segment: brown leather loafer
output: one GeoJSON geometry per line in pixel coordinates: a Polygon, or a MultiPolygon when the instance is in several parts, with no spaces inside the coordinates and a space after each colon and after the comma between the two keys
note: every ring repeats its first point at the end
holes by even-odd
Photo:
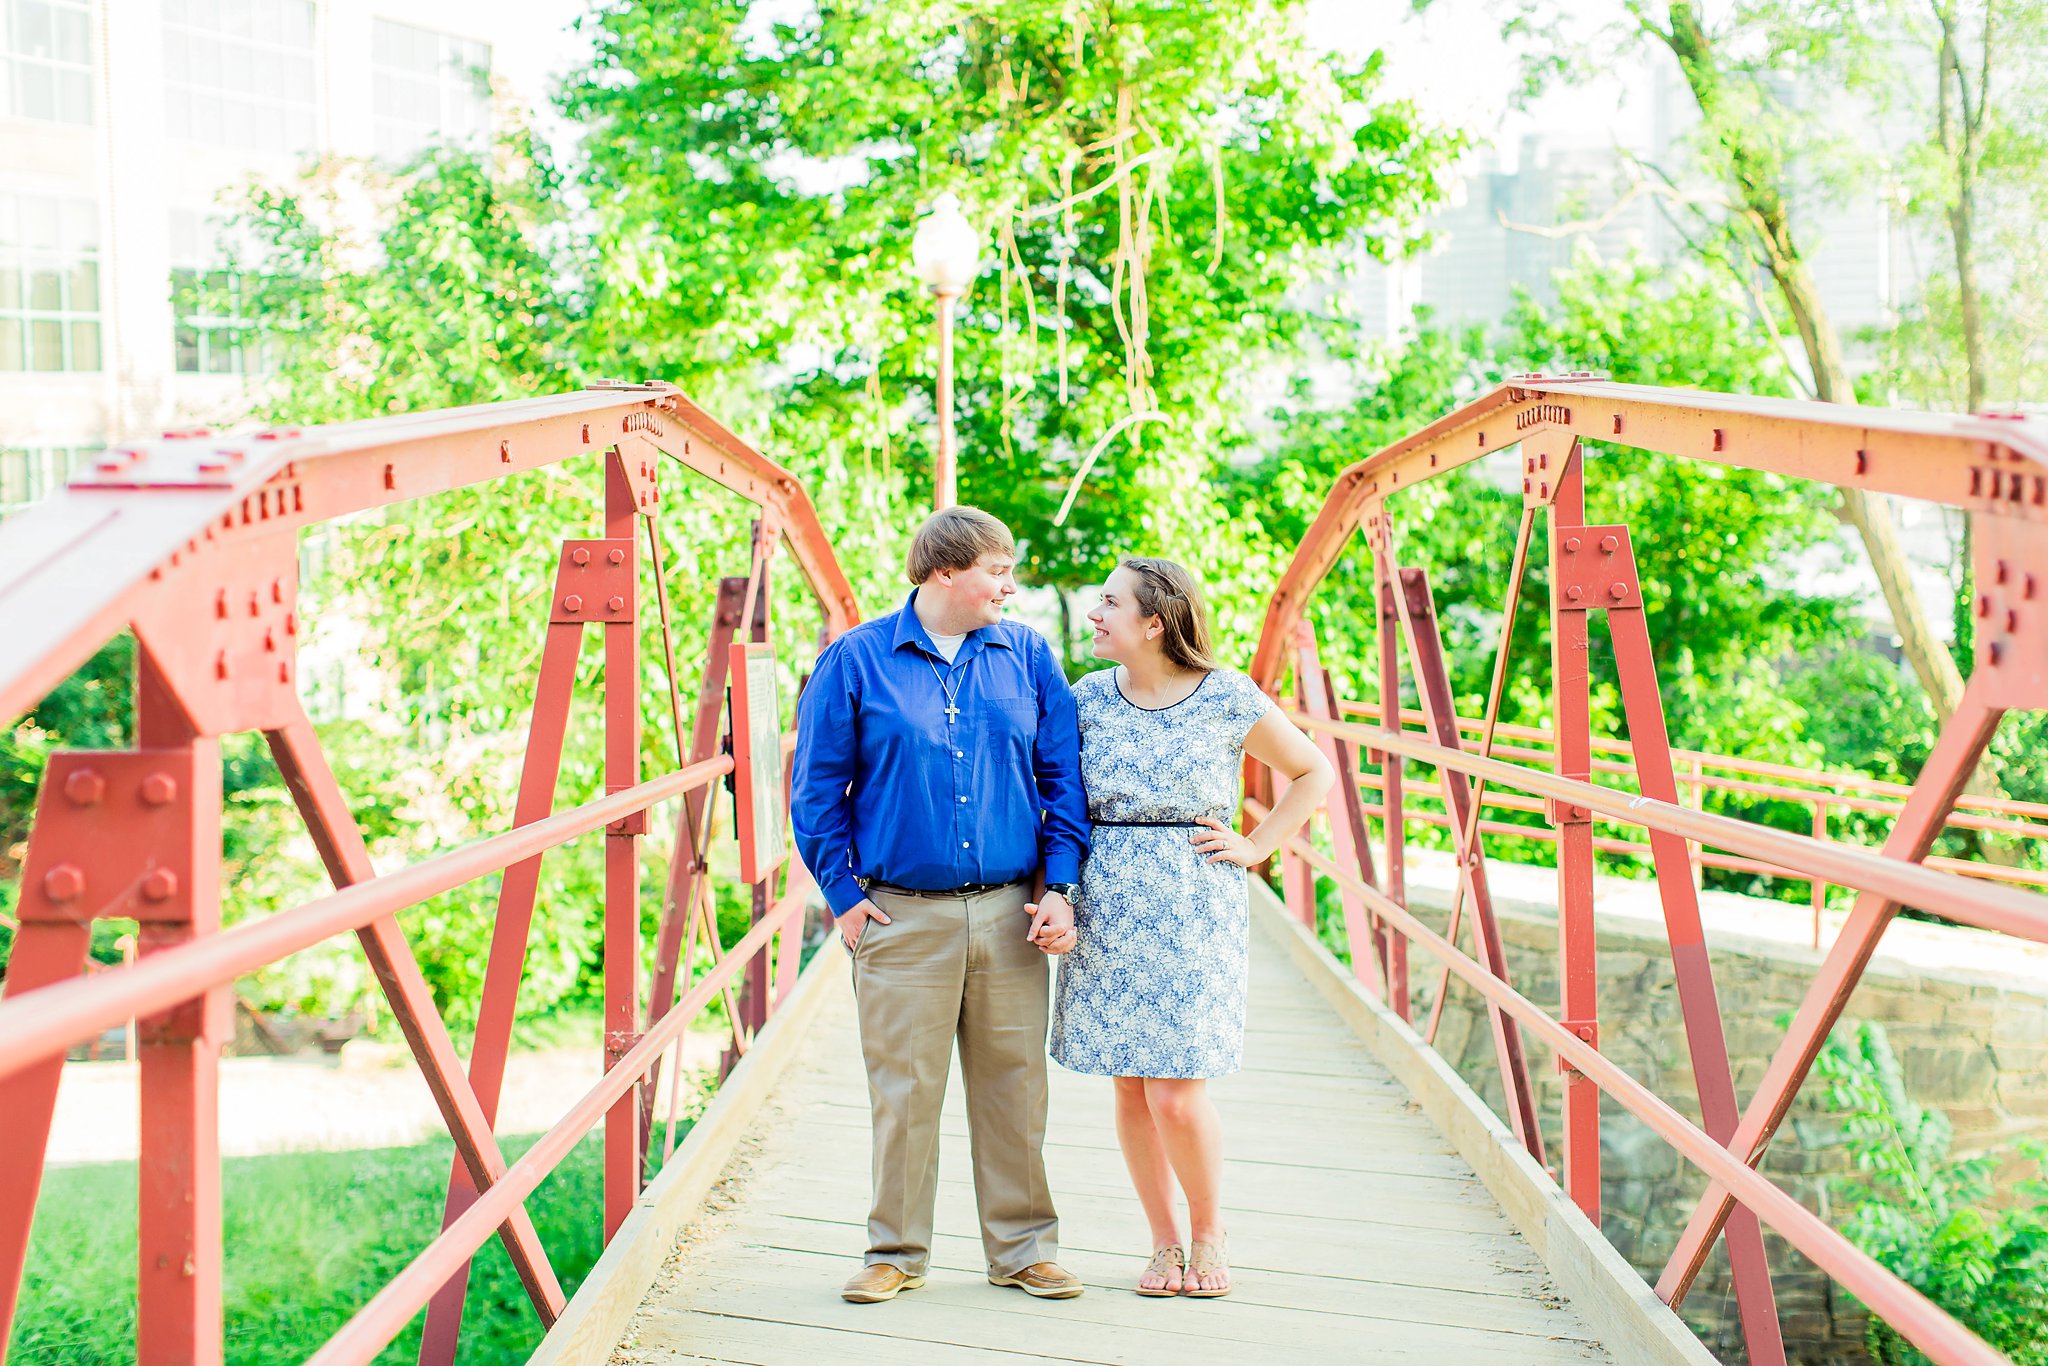
{"type": "Polygon", "coordinates": [[[988,1279],[992,1285],[1020,1288],[1037,1298],[1060,1299],[1076,1297],[1083,1293],[1084,1285],[1082,1280],[1052,1262],[1039,1262],[1007,1276],[990,1275],[988,1279]]]}
{"type": "Polygon", "coordinates": [[[900,1291],[919,1288],[926,1283],[923,1275],[910,1275],[891,1264],[879,1263],[866,1266],[858,1273],[848,1280],[842,1290],[842,1298],[852,1303],[878,1303],[894,1298],[900,1291]]]}

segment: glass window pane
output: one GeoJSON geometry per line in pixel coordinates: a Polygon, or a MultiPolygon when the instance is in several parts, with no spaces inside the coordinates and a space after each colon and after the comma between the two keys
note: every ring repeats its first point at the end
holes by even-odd
{"type": "Polygon", "coordinates": [[[198,332],[189,326],[180,326],[175,329],[175,366],[177,371],[183,373],[196,373],[199,369],[199,355],[198,332]]]}
{"type": "Polygon", "coordinates": [[[54,72],[50,68],[39,63],[15,63],[18,85],[17,96],[20,112],[27,117],[41,119],[55,119],[57,112],[54,72]]]}
{"type": "Polygon", "coordinates": [[[63,240],[69,248],[91,250],[98,243],[98,208],[92,201],[73,199],[63,202],[63,240]]]}
{"type": "Polygon", "coordinates": [[[29,307],[38,310],[56,311],[62,309],[62,277],[60,272],[53,268],[38,268],[30,272],[29,279],[29,307]]]}
{"type": "Polygon", "coordinates": [[[13,48],[18,54],[41,57],[47,57],[53,54],[55,43],[55,19],[48,6],[31,0],[24,0],[13,7],[13,48]]]}
{"type": "Polygon", "coordinates": [[[99,297],[97,263],[90,261],[75,263],[71,271],[69,309],[75,312],[97,312],[100,306],[99,297]]]}
{"type": "Polygon", "coordinates": [[[57,78],[57,102],[56,117],[62,121],[75,124],[89,124],[93,121],[91,92],[92,88],[91,77],[87,72],[60,72],[57,78]]]}
{"type": "Polygon", "coordinates": [[[82,65],[89,63],[91,56],[90,29],[87,15],[82,10],[61,11],[56,18],[56,56],[61,61],[82,65]]]}
{"type": "Polygon", "coordinates": [[[22,305],[22,296],[20,275],[13,262],[0,263],[0,310],[18,310],[22,305]]]}
{"type": "Polygon", "coordinates": [[[19,240],[28,247],[44,250],[55,250],[59,244],[59,211],[55,201],[36,197],[25,197],[19,201],[21,235],[19,240]]]}
{"type": "Polygon", "coordinates": [[[20,371],[26,369],[23,345],[22,322],[17,318],[0,318],[0,371],[20,371]]]}
{"type": "Polygon", "coordinates": [[[98,371],[101,367],[99,346],[100,326],[97,322],[75,322],[70,324],[71,344],[71,354],[70,369],[78,371],[98,371]]]}
{"type": "Polygon", "coordinates": [[[64,369],[63,348],[63,325],[55,320],[32,319],[28,324],[30,357],[29,368],[36,371],[58,371],[64,369]]]}
{"type": "Polygon", "coordinates": [[[205,366],[209,373],[222,374],[233,373],[233,352],[229,334],[223,330],[215,329],[208,336],[208,352],[205,366]]]}

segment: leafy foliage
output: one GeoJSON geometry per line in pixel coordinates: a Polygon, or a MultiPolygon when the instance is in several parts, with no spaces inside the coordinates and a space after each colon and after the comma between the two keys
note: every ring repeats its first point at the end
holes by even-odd
{"type": "MultiPolygon", "coordinates": [[[[1833,1188],[1847,1215],[1842,1229],[1860,1248],[2021,1366],[2048,1364],[2048,1145],[2024,1143],[2017,1150],[2038,1175],[2017,1183],[2015,1204],[2000,1209],[1991,1204],[2001,1152],[1959,1158],[1952,1153],[1953,1127],[1941,1111],[1914,1103],[1907,1094],[1900,1067],[1880,1025],[1868,1023],[1835,1031],[1816,1062],[1828,1108],[1845,1116],[1844,1131],[1858,1174],[1837,1179],[1833,1188]]],[[[1923,1366],[1927,1359],[1886,1323],[1872,1317],[1866,1342],[1874,1358],[1887,1366],[1923,1366]]]]}

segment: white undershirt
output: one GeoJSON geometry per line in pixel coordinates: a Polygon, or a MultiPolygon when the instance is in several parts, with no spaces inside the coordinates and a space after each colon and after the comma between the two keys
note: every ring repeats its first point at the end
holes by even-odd
{"type": "Polygon", "coordinates": [[[933,644],[949,665],[954,663],[966,637],[966,633],[950,635],[927,631],[933,644]]]}

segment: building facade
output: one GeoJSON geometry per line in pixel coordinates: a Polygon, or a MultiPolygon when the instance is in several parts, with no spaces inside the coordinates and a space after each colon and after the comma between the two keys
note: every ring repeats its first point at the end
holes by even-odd
{"type": "Polygon", "coordinates": [[[247,409],[247,379],[262,363],[249,346],[220,247],[229,196],[254,180],[286,181],[325,156],[401,160],[433,140],[479,139],[490,130],[494,39],[516,8],[470,0],[0,0],[0,513],[40,497],[106,442],[238,420],[247,409]]]}

